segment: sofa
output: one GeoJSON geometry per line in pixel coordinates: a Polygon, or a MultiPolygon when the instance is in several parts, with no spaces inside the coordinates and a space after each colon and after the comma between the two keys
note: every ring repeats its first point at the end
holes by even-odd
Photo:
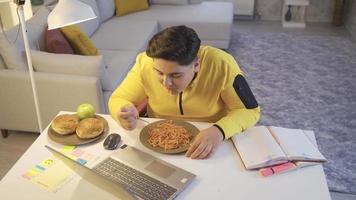
{"type": "MultiPolygon", "coordinates": [[[[95,108],[97,113],[108,113],[107,102],[112,93],[125,77],[133,65],[137,54],[145,49],[148,41],[157,32],[167,27],[177,25],[186,25],[195,29],[202,40],[202,44],[211,45],[223,49],[229,48],[231,30],[233,21],[233,5],[228,2],[204,2],[196,4],[189,4],[188,0],[152,0],[149,9],[132,13],[122,16],[115,16],[115,0],[81,0],[93,8],[98,17],[94,20],[79,24],[99,50],[99,56],[88,56],[47,53],[46,48],[45,34],[47,23],[47,17],[50,12],[50,7],[44,6],[36,11],[33,17],[26,22],[34,70],[35,81],[37,89],[43,128],[49,124],[53,117],[61,110],[75,111],[78,105],[84,103],[91,103],[95,108]]],[[[6,37],[0,32],[0,130],[14,130],[34,132],[39,132],[29,74],[27,69],[23,42],[21,32],[15,42],[17,27],[4,32],[6,37]]]]}

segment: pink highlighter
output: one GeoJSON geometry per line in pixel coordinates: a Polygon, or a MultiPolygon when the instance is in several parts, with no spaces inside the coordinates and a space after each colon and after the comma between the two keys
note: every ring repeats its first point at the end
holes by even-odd
{"type": "Polygon", "coordinates": [[[288,162],[286,163],[281,164],[274,166],[265,168],[261,168],[259,171],[262,176],[266,177],[271,175],[288,171],[292,170],[298,167],[292,162],[288,162]]]}

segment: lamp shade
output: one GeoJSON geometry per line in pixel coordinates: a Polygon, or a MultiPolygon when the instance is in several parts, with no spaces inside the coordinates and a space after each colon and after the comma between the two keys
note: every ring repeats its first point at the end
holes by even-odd
{"type": "Polygon", "coordinates": [[[49,13],[48,20],[48,30],[54,29],[70,25],[75,24],[93,19],[97,17],[94,12],[92,8],[89,5],[82,2],[78,0],[59,0],[58,4],[56,6],[50,14],[49,13]]]}

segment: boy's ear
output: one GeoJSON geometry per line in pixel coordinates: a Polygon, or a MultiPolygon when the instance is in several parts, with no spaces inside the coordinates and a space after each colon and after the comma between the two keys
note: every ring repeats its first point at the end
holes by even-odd
{"type": "Polygon", "coordinates": [[[197,60],[195,62],[193,68],[194,66],[194,71],[197,72],[200,70],[200,60],[198,57],[197,60]]]}

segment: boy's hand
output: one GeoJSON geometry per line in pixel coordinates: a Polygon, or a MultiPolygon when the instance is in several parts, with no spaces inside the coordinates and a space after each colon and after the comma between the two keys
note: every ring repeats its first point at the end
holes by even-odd
{"type": "Polygon", "coordinates": [[[135,107],[131,105],[127,105],[122,107],[118,114],[118,118],[122,127],[125,129],[130,130],[132,130],[136,128],[137,120],[139,116],[139,114],[136,108],[137,107],[135,107]]]}
{"type": "Polygon", "coordinates": [[[220,131],[217,127],[213,126],[212,127],[202,130],[196,137],[192,145],[188,150],[186,154],[186,156],[191,158],[194,159],[202,159],[207,158],[214,153],[223,140],[223,137],[220,131]]]}

